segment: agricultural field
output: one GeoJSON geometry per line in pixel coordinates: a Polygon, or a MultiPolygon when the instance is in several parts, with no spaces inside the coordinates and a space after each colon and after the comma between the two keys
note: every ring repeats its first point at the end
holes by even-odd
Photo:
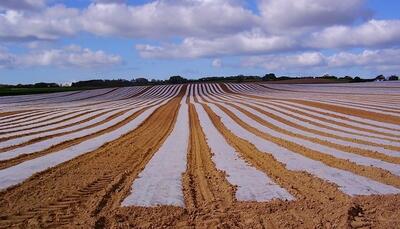
{"type": "Polygon", "coordinates": [[[121,227],[146,228],[150,227],[247,228],[357,228],[361,227],[394,228],[400,226],[400,83],[376,82],[355,84],[272,84],[252,83],[240,84],[226,83],[171,85],[115,88],[45,94],[0,97],[0,228],[19,227],[93,227],[100,228],[121,227]]]}
{"type": "Polygon", "coordinates": [[[89,88],[69,87],[57,87],[37,88],[19,88],[13,87],[9,88],[0,86],[0,96],[6,96],[25,95],[35,94],[52,93],[60,92],[77,91],[82,90],[97,89],[95,88],[89,88]]]}

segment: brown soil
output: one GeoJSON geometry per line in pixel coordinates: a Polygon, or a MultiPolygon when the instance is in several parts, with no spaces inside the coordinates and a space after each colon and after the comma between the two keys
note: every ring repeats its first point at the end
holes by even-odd
{"type": "MultiPolygon", "coordinates": [[[[366,129],[358,127],[354,127],[338,122],[328,119],[330,117],[346,120],[354,122],[361,124],[365,124],[365,123],[340,116],[337,115],[324,112],[317,112],[318,113],[327,116],[327,119],[323,119],[319,117],[313,116],[310,115],[300,111],[294,110],[292,110],[298,113],[307,115],[311,117],[316,117],[316,118],[324,121],[333,123],[339,125],[347,127],[350,127],[365,131],[367,131],[373,133],[377,133],[384,134],[377,131],[369,130],[371,129],[366,129]]],[[[382,128],[390,130],[394,130],[393,129],[386,127],[384,127],[368,123],[369,126],[382,128]]],[[[300,108],[309,111],[316,112],[310,109],[302,107],[300,107],[290,104],[295,108],[300,108]]],[[[385,134],[389,136],[399,137],[400,136],[391,135],[385,134]]]]}
{"type": "Polygon", "coordinates": [[[120,206],[120,202],[129,192],[131,183],[145,166],[170,132],[176,117],[182,92],[180,96],[172,100],[167,104],[158,109],[142,124],[135,130],[124,136],[92,152],[79,157],[36,175],[21,184],[0,193],[0,225],[4,226],[41,227],[68,225],[75,228],[79,226],[93,227],[102,223],[105,216],[109,217],[111,212],[120,206]]]}
{"type": "MultiPolygon", "coordinates": [[[[0,161],[0,169],[7,168],[31,159],[35,158],[54,152],[73,146],[82,142],[101,135],[114,130],[124,125],[132,120],[138,116],[146,110],[151,107],[147,107],[142,109],[141,109],[122,121],[112,126],[101,131],[99,131],[93,134],[78,138],[66,141],[60,144],[54,145],[47,149],[42,151],[31,154],[24,154],[14,158],[8,160],[0,161]]],[[[125,112],[121,112],[108,118],[108,120],[115,118],[125,112]]],[[[11,149],[16,148],[16,146],[6,148],[11,149]]],[[[94,125],[99,125],[106,121],[102,121],[102,122],[94,125]]],[[[32,142],[21,144],[23,145],[27,145],[32,142]]],[[[42,139],[48,139],[48,137],[42,139]]],[[[34,142],[37,140],[33,141],[34,142]]]]}
{"type": "Polygon", "coordinates": [[[81,124],[90,120],[98,117],[102,115],[108,113],[106,112],[102,112],[102,113],[95,115],[87,119],[85,119],[81,121],[75,123],[69,124],[62,126],[42,131],[32,131],[31,133],[25,134],[21,134],[13,136],[0,138],[0,142],[16,138],[24,136],[26,136],[41,133],[42,133],[54,130],[66,128],[72,126],[81,124]]]}
{"type": "MultiPolygon", "coordinates": [[[[356,198],[352,198],[343,194],[333,185],[312,176],[306,173],[294,172],[286,170],[284,165],[276,161],[272,156],[258,151],[250,144],[236,137],[227,130],[212,111],[206,107],[205,108],[213,122],[230,143],[250,163],[266,173],[278,183],[292,193],[298,199],[292,202],[275,200],[266,203],[254,202],[238,202],[231,197],[232,190],[223,178],[223,174],[215,169],[210,159],[211,155],[205,142],[204,135],[201,130],[192,105],[190,109],[191,139],[191,146],[188,159],[188,170],[184,175],[184,186],[186,209],[174,207],[155,207],[151,208],[137,207],[118,208],[109,216],[103,218],[96,226],[102,227],[133,228],[157,228],[161,227],[174,228],[310,228],[350,228],[354,225],[375,226],[388,225],[388,222],[393,223],[400,222],[396,218],[397,212],[392,213],[390,208],[382,208],[379,213],[384,212],[386,218],[381,218],[374,212],[367,216],[359,213],[364,211],[364,205],[380,205],[374,197],[364,198],[362,204],[356,198]]],[[[400,198],[397,196],[386,196],[378,200],[388,203],[400,198]]],[[[399,205],[393,203],[392,208],[399,205]]]]}
{"type": "Polygon", "coordinates": [[[269,81],[266,83],[262,83],[265,84],[303,84],[321,84],[340,83],[345,83],[345,82],[337,80],[331,79],[290,79],[288,80],[273,81],[269,81]]]}
{"type": "MultiPolygon", "coordinates": [[[[31,124],[38,124],[34,127],[29,127],[17,130],[18,131],[24,130],[28,130],[36,128],[43,127],[49,125],[56,124],[67,121],[74,118],[78,118],[78,117],[86,114],[91,113],[91,111],[87,111],[89,112],[86,112],[76,115],[73,116],[59,121],[47,123],[48,124],[42,124],[41,126],[40,122],[41,123],[45,121],[41,121],[30,123],[31,124]]],[[[0,134],[7,134],[12,133],[17,131],[12,131],[8,130],[7,129],[11,127],[6,127],[8,128],[6,129],[1,129],[0,130],[0,134]]],[[[65,114],[55,117],[50,118],[52,119],[61,118],[61,117],[77,112],[73,112],[65,114]]],[[[27,124],[17,124],[19,125],[12,126],[12,127],[13,128],[18,127],[22,127],[26,125],[27,124]]]]}
{"type": "Polygon", "coordinates": [[[147,86],[147,87],[143,89],[139,92],[127,98],[128,99],[140,96],[141,95],[148,91],[151,87],[152,89],[152,86],[147,86]]]}
{"type": "MultiPolygon", "coordinates": [[[[189,105],[190,125],[190,141],[187,170],[183,175],[183,188],[186,208],[167,206],[151,207],[121,207],[121,202],[130,192],[131,185],[173,129],[180,103],[186,89],[185,86],[178,96],[159,108],[136,129],[118,139],[107,144],[96,150],[34,175],[23,183],[0,192],[0,228],[163,228],[324,228],[396,228],[400,223],[400,195],[351,197],[342,193],[337,186],[304,172],[289,171],[268,152],[260,152],[253,145],[231,133],[208,106],[203,106],[217,129],[244,160],[266,174],[275,182],[290,192],[297,199],[293,201],[274,200],[267,202],[242,202],[235,199],[235,187],[228,183],[224,172],[217,170],[193,105],[189,105]]],[[[241,126],[270,141],[275,141],[285,147],[301,152],[306,156],[322,161],[331,166],[349,170],[395,186],[400,188],[400,179],[375,168],[362,168],[345,161],[341,161],[303,149],[282,140],[277,140],[266,134],[262,134],[236,119],[241,126]]],[[[229,114],[233,119],[235,114],[229,114]]]]}
{"type": "MultiPolygon", "coordinates": [[[[18,118],[15,119],[10,122],[6,121],[3,121],[1,124],[1,126],[8,125],[11,123],[16,124],[16,125],[22,123],[27,122],[25,121],[30,121],[39,118],[46,117],[47,115],[54,114],[55,111],[44,111],[46,112],[40,111],[38,110],[37,112],[31,113],[29,118],[23,117],[19,117],[21,116],[25,116],[27,113],[24,112],[17,116],[18,118]]],[[[15,127],[14,125],[13,127],[15,127]]],[[[4,128],[3,126],[2,128],[4,128]]]]}
{"type": "MultiPolygon", "coordinates": [[[[400,164],[400,158],[396,157],[389,156],[382,153],[377,152],[353,147],[340,145],[316,138],[309,137],[291,132],[277,126],[273,125],[268,122],[249,112],[233,104],[229,104],[234,107],[251,118],[263,125],[274,130],[291,136],[300,138],[314,142],[323,145],[347,152],[351,153],[355,153],[364,156],[374,158],[393,163],[400,164]]],[[[396,150],[400,151],[400,147],[381,145],[363,141],[359,140],[342,137],[315,130],[309,129],[288,121],[284,119],[259,109],[250,105],[247,105],[250,107],[283,123],[297,128],[301,130],[310,132],[321,136],[325,136],[330,137],[336,139],[341,139],[346,141],[358,143],[366,145],[380,146],[384,147],[388,149],[396,150]]]]}
{"type": "Polygon", "coordinates": [[[26,113],[31,112],[29,111],[34,111],[32,110],[24,110],[22,111],[14,111],[0,112],[0,117],[5,117],[7,116],[20,114],[23,115],[26,113]]]}
{"type": "MultiPolygon", "coordinates": [[[[378,121],[391,123],[396,124],[400,124],[400,117],[368,111],[358,109],[354,108],[343,107],[339,105],[334,105],[326,104],[318,102],[311,101],[299,99],[280,99],[283,100],[289,101],[305,105],[315,107],[331,111],[338,112],[349,115],[358,116],[358,117],[370,119],[378,121]]],[[[265,99],[265,97],[254,95],[250,95],[240,94],[250,98],[265,99]]],[[[223,90],[229,93],[238,94],[232,92],[227,86],[222,84],[221,86],[223,90]]],[[[277,98],[273,100],[280,100],[277,98]]]]}
{"type": "MultiPolygon", "coordinates": [[[[378,146],[384,147],[388,149],[396,150],[400,151],[400,147],[388,145],[379,144],[351,138],[336,135],[323,132],[322,131],[314,130],[292,122],[271,113],[258,108],[253,105],[241,100],[236,100],[236,97],[233,98],[229,97],[228,99],[224,99],[226,103],[239,109],[239,108],[231,103],[232,100],[243,105],[251,108],[272,118],[288,125],[293,126],[299,129],[317,134],[324,136],[331,137],[335,138],[367,145],[378,146]]],[[[360,136],[364,136],[371,137],[370,135],[362,134],[346,131],[325,125],[308,120],[305,119],[292,114],[289,114],[285,112],[279,111],[267,105],[269,103],[262,103],[263,105],[258,104],[259,106],[282,113],[286,115],[314,125],[333,130],[343,132],[350,134],[355,134],[360,136]]],[[[349,127],[354,129],[361,130],[372,133],[376,133],[392,137],[393,138],[377,137],[373,138],[389,140],[396,142],[400,142],[400,137],[400,136],[378,132],[378,131],[369,130],[351,126],[349,125],[343,124],[343,126],[349,127]],[[399,139],[392,139],[394,138],[399,138],[399,139]]],[[[329,119],[321,118],[312,115],[306,114],[303,112],[298,111],[296,112],[311,117],[313,117],[322,121],[326,122],[330,121],[329,119]]],[[[293,110],[285,107],[280,107],[289,110],[293,110]]],[[[281,106],[274,104],[274,106],[281,106]]]]}
{"type": "Polygon", "coordinates": [[[398,117],[390,115],[378,113],[357,109],[355,108],[343,107],[339,105],[335,105],[325,104],[317,102],[301,100],[287,100],[290,101],[295,102],[301,104],[315,107],[332,111],[339,112],[345,114],[357,116],[362,118],[366,118],[378,121],[391,123],[400,125],[400,117],[398,117]]]}
{"type": "MultiPolygon", "coordinates": [[[[86,119],[81,120],[81,121],[57,127],[46,129],[48,130],[38,131],[31,131],[30,133],[24,134],[17,134],[13,136],[1,138],[0,136],[0,142],[3,141],[5,141],[11,139],[18,138],[24,136],[32,135],[36,134],[43,133],[50,131],[67,128],[73,126],[81,124],[98,117],[109,112],[116,110],[117,109],[113,109],[109,111],[105,111],[86,119]]],[[[103,122],[96,124],[85,127],[83,128],[89,128],[96,125],[103,123],[103,122]]],[[[144,102],[137,102],[139,103],[135,104],[137,106],[143,105],[144,102]]],[[[66,121],[70,120],[68,118],[67,120],[63,120],[63,122],[66,121]]],[[[53,125],[51,124],[47,125],[44,126],[46,126],[53,125]]],[[[80,114],[78,117],[81,116],[80,114]]],[[[106,119],[109,120],[109,118],[106,119]]],[[[13,132],[8,132],[11,133],[13,132]]]]}
{"type": "Polygon", "coordinates": [[[400,178],[396,176],[385,170],[373,167],[367,166],[358,165],[347,160],[337,158],[302,146],[284,139],[277,138],[270,135],[262,132],[251,126],[245,123],[230,111],[223,106],[219,106],[220,108],[240,125],[244,128],[262,138],[275,143],[292,151],[303,155],[309,158],[320,161],[330,166],[345,170],[348,170],[354,173],[371,178],[380,182],[395,186],[400,188],[400,178]]]}
{"type": "MultiPolygon", "coordinates": [[[[27,102],[38,101],[46,99],[51,99],[61,97],[65,97],[66,95],[57,95],[55,96],[50,94],[50,95],[45,98],[38,98],[29,100],[25,100],[20,102],[14,102],[17,103],[22,103],[27,102]]],[[[82,91],[77,91],[73,92],[67,95],[67,96],[75,95],[76,94],[84,92],[82,91]]],[[[27,96],[26,94],[25,96],[27,96]]]]}
{"type": "Polygon", "coordinates": [[[118,89],[119,88],[114,88],[104,93],[96,95],[83,98],[74,100],[70,100],[73,101],[79,101],[91,99],[91,98],[95,98],[101,96],[106,95],[118,89]]]}
{"type": "MultiPolygon", "coordinates": [[[[333,92],[315,91],[300,90],[288,89],[282,89],[268,86],[269,83],[261,83],[257,85],[259,85],[269,90],[273,90],[279,92],[289,92],[303,94],[309,94],[307,93],[314,94],[318,94],[337,95],[353,95],[351,96],[358,95],[371,96],[371,94],[363,93],[354,93],[348,92],[350,93],[338,92],[333,92]]],[[[386,94],[373,94],[376,95],[384,96],[386,94]]],[[[278,84],[280,83],[276,83],[274,84],[278,84]]],[[[311,90],[313,89],[311,88],[310,88],[311,90]]],[[[283,84],[282,82],[281,84],[283,84]]],[[[293,82],[292,84],[294,84],[293,82]]]]}
{"type": "Polygon", "coordinates": [[[194,106],[192,103],[189,107],[190,125],[190,143],[188,155],[188,161],[187,170],[183,177],[185,198],[187,209],[196,211],[200,208],[208,208],[212,205],[216,205],[215,208],[231,205],[235,200],[234,196],[235,194],[235,188],[228,183],[225,178],[225,174],[223,172],[216,170],[215,165],[211,159],[212,154],[207,144],[205,136],[201,128],[194,106]]]}
{"type": "MultiPolygon", "coordinates": [[[[273,105],[287,110],[296,113],[303,115],[325,122],[334,124],[339,126],[351,128],[357,130],[368,132],[376,134],[385,135],[389,137],[393,137],[400,138],[400,136],[395,135],[388,133],[383,133],[375,130],[362,128],[354,126],[349,125],[344,123],[342,123],[326,118],[318,117],[314,115],[308,114],[304,112],[298,110],[292,109],[274,104],[273,105]]],[[[291,114],[285,113],[287,115],[301,120],[302,121],[310,123],[316,125],[322,125],[315,122],[307,120],[291,114]]],[[[334,130],[338,130],[344,132],[352,134],[351,132],[345,131],[325,125],[322,127],[334,130]]],[[[270,107],[269,107],[269,109],[276,110],[270,107]]],[[[327,117],[329,117],[330,116],[326,113],[327,117]]],[[[362,135],[365,136],[369,136],[367,135],[362,135]]]]}

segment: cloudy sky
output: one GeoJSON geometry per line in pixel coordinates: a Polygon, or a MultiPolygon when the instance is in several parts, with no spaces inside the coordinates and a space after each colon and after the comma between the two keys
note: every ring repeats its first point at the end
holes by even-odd
{"type": "Polygon", "coordinates": [[[0,0],[0,83],[28,83],[42,81],[65,83],[73,81],[97,78],[124,78],[143,77],[164,79],[173,74],[179,74],[190,78],[210,75],[262,74],[274,72],[280,75],[319,75],[324,74],[372,76],[382,73],[387,75],[400,73],[400,1],[395,0],[201,0],[59,0],[0,0]]]}

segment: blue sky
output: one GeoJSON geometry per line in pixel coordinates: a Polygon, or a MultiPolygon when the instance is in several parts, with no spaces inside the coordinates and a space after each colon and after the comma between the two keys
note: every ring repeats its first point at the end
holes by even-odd
{"type": "Polygon", "coordinates": [[[140,77],[163,79],[177,74],[192,78],[204,76],[221,75],[253,74],[262,75],[269,72],[285,75],[299,76],[328,74],[361,76],[367,78],[382,73],[386,75],[400,74],[400,20],[399,16],[400,2],[393,0],[380,1],[376,0],[301,0],[256,0],[252,1],[234,0],[158,0],[154,1],[90,0],[63,1],[59,0],[5,0],[0,2],[0,84],[32,83],[41,81],[63,83],[98,78],[120,78],[129,79],[140,77]]]}

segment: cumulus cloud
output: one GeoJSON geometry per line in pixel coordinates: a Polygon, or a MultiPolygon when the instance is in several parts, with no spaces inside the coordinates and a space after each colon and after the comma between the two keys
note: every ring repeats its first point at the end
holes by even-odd
{"type": "Polygon", "coordinates": [[[340,52],[329,57],[327,57],[330,67],[350,67],[354,66],[375,67],[381,67],[396,66],[400,67],[400,49],[383,49],[379,50],[365,50],[359,53],[340,52]]]}
{"type": "Polygon", "coordinates": [[[0,12],[0,39],[13,41],[40,40],[54,40],[74,35],[81,31],[103,36],[137,38],[150,38],[163,39],[171,37],[216,37],[228,34],[234,34],[252,28],[256,23],[257,16],[236,1],[228,0],[216,0],[212,1],[206,0],[156,0],[148,3],[137,5],[129,5],[123,0],[95,0],[85,9],[69,8],[60,4],[45,7],[45,0],[32,0],[12,1],[6,0],[0,3],[0,10],[2,6],[7,10],[0,12]],[[33,7],[38,7],[39,11],[30,11],[21,6],[29,4],[33,7]]]}
{"type": "Polygon", "coordinates": [[[0,9],[4,9],[23,10],[36,10],[44,7],[45,5],[45,0],[1,0],[0,3],[0,9]]]}
{"type": "Polygon", "coordinates": [[[337,26],[329,27],[319,32],[313,33],[308,45],[317,48],[332,48],[354,46],[362,47],[371,46],[381,46],[391,44],[400,44],[400,20],[371,20],[356,27],[346,26],[337,26]]]}
{"type": "Polygon", "coordinates": [[[51,7],[47,8],[43,11],[39,12],[29,12],[10,10],[0,14],[0,39],[4,40],[15,41],[49,40],[54,40],[75,34],[79,28],[79,10],[65,7],[61,5],[51,7]]]}
{"type": "Polygon", "coordinates": [[[321,53],[317,52],[304,52],[306,53],[287,55],[274,55],[258,56],[246,58],[242,61],[242,66],[247,67],[261,67],[270,70],[284,70],[296,68],[305,68],[321,66],[325,61],[325,57],[321,53]]]}
{"type": "Polygon", "coordinates": [[[340,24],[349,24],[360,18],[367,18],[370,14],[369,10],[366,7],[365,0],[298,0],[260,0],[260,6],[259,6],[261,14],[265,20],[266,26],[271,27],[267,29],[278,31],[283,31],[290,28],[295,29],[306,27],[313,27],[326,26],[340,24]]]}
{"type": "Polygon", "coordinates": [[[222,36],[210,39],[205,39],[194,37],[185,38],[180,44],[163,44],[158,46],[142,44],[135,46],[141,56],[147,58],[181,58],[218,57],[228,55],[252,55],[256,54],[261,55],[271,54],[279,52],[286,52],[306,50],[317,51],[329,48],[345,48],[349,47],[370,48],[385,48],[400,45],[400,20],[370,20],[357,26],[332,26],[317,32],[310,34],[305,34],[300,36],[292,35],[276,35],[267,33],[259,29],[255,29],[227,36],[222,36]]]}
{"type": "Polygon", "coordinates": [[[10,54],[4,50],[0,52],[0,67],[5,68],[17,68],[49,66],[60,67],[68,67],[91,68],[103,67],[121,64],[123,59],[117,55],[110,55],[101,50],[95,51],[86,48],[82,48],[78,46],[73,45],[59,49],[37,50],[26,54],[18,55],[10,54]]]}
{"type": "Polygon", "coordinates": [[[149,58],[187,58],[210,57],[229,55],[246,54],[256,54],[286,50],[290,49],[295,45],[294,41],[286,37],[278,36],[268,36],[258,31],[253,31],[212,39],[208,39],[188,38],[184,39],[182,43],[178,44],[169,44],[161,46],[141,45],[137,45],[136,48],[142,57],[149,58]]]}
{"type": "MultiPolygon", "coordinates": [[[[11,41],[57,40],[83,32],[87,32],[102,36],[136,38],[152,38],[163,42],[170,38],[180,38],[184,41],[180,45],[172,44],[159,47],[138,46],[138,50],[142,50],[143,56],[154,56],[145,50],[158,51],[189,46],[193,44],[211,44],[219,47],[214,54],[207,50],[202,54],[196,55],[200,50],[193,50],[193,54],[187,57],[225,55],[223,53],[240,55],[249,52],[265,51],[264,55],[274,49],[269,46],[268,42],[278,42],[276,50],[281,50],[281,45],[286,46],[290,43],[297,43],[294,49],[311,48],[326,48],[348,46],[358,46],[383,43],[399,40],[399,21],[393,20],[371,20],[360,26],[342,25],[348,24],[359,18],[367,15],[365,0],[340,0],[336,1],[324,0],[259,0],[259,9],[262,15],[257,15],[244,7],[238,0],[156,0],[148,3],[137,5],[129,5],[123,0],[95,0],[85,9],[68,8],[62,5],[47,7],[39,11],[29,12],[9,9],[0,14],[0,39],[11,41]],[[224,52],[218,42],[225,42],[239,44],[240,48],[232,48],[238,52],[224,52]],[[253,46],[267,42],[265,49],[253,46]],[[313,27],[312,31],[303,31],[302,27],[313,27]]],[[[0,4],[9,5],[13,2],[20,2],[20,4],[43,5],[44,0],[6,1],[0,4]]]]}
{"type": "Polygon", "coordinates": [[[392,49],[366,50],[358,53],[342,52],[330,55],[324,55],[319,52],[306,52],[297,54],[285,55],[271,55],[250,57],[242,60],[241,65],[245,67],[260,67],[269,70],[291,70],[295,69],[300,70],[305,70],[311,68],[332,68],[355,67],[361,67],[367,69],[377,70],[392,69],[400,70],[400,49],[392,49]]]}
{"type": "Polygon", "coordinates": [[[191,36],[212,37],[235,33],[246,30],[255,23],[255,16],[248,10],[230,0],[198,0],[194,1],[186,0],[178,0],[174,1],[164,0],[157,0],[146,4],[133,6],[125,4],[92,4],[83,12],[82,19],[84,30],[98,35],[107,36],[120,36],[132,38],[142,37],[153,38],[160,38],[182,36],[187,37],[191,36]]]}
{"type": "Polygon", "coordinates": [[[95,67],[122,63],[121,57],[74,46],[65,48],[40,50],[40,44],[52,44],[67,37],[79,36],[82,32],[97,36],[130,38],[133,42],[138,38],[143,40],[134,47],[142,58],[209,58],[213,67],[222,67],[221,58],[225,56],[239,56],[244,57],[243,65],[249,67],[263,67],[271,70],[317,68],[335,68],[355,66],[382,68],[397,68],[398,50],[400,43],[400,20],[381,20],[371,19],[371,12],[367,7],[366,0],[257,0],[258,12],[256,13],[247,8],[244,0],[155,0],[144,3],[129,5],[127,0],[92,0],[86,8],[69,8],[61,4],[53,4],[61,1],[50,1],[52,5],[46,6],[46,0],[0,0],[0,42],[9,45],[8,41],[19,42],[26,42],[23,47],[32,49],[26,54],[12,54],[0,48],[0,68],[24,66],[95,67]],[[330,52],[351,47],[361,48],[359,53],[346,52],[334,53],[329,56],[323,54],[328,48],[330,52]]]}

